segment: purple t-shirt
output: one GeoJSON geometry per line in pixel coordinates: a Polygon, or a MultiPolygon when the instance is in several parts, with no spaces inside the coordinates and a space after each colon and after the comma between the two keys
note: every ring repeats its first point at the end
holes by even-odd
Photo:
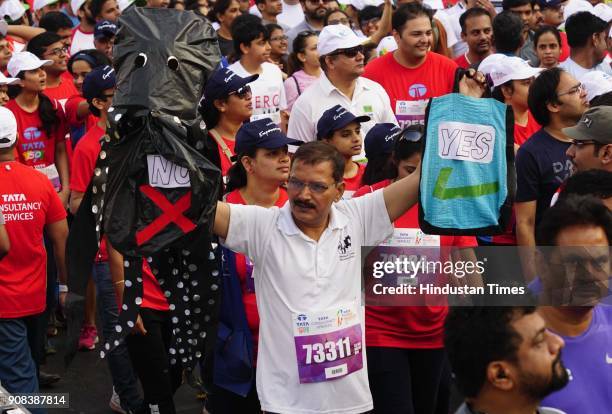
{"type": "Polygon", "coordinates": [[[589,328],[582,335],[575,337],[563,337],[566,346],[562,349],[562,359],[570,375],[570,380],[566,387],[546,397],[541,403],[541,407],[549,407],[556,408],[570,414],[599,414],[612,412],[612,306],[599,305],[594,307],[593,319],[589,328]]]}
{"type": "Polygon", "coordinates": [[[569,177],[572,170],[571,162],[565,153],[569,147],[569,143],[557,140],[544,130],[540,129],[518,149],[515,162],[517,177],[517,185],[516,202],[536,201],[536,225],[538,224],[544,212],[549,208],[552,196],[561,184],[569,177]]]}
{"type": "Polygon", "coordinates": [[[284,85],[285,89],[287,104],[287,110],[290,112],[293,105],[299,96],[316,81],[320,78],[308,74],[302,70],[301,70],[294,73],[284,81],[284,85]]]}

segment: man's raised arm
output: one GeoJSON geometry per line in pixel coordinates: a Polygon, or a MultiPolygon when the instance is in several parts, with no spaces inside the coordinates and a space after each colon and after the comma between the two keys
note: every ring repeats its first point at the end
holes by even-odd
{"type": "Polygon", "coordinates": [[[218,201],[214,220],[213,231],[216,235],[223,239],[227,238],[227,234],[229,229],[230,215],[230,208],[228,204],[223,202],[218,201]]]}

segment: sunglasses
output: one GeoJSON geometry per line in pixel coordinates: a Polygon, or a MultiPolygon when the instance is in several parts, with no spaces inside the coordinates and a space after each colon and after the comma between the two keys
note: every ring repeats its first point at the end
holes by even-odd
{"type": "Polygon", "coordinates": [[[411,142],[420,142],[423,136],[423,132],[417,130],[405,128],[405,129],[401,131],[398,135],[397,141],[398,143],[402,141],[411,142]]]}
{"type": "Polygon", "coordinates": [[[346,49],[340,49],[332,53],[329,54],[332,56],[343,55],[349,58],[353,58],[357,56],[359,54],[364,54],[364,47],[361,45],[355,47],[346,49]]]}
{"type": "Polygon", "coordinates": [[[235,91],[229,93],[228,96],[230,96],[234,95],[239,98],[242,99],[250,99],[251,97],[251,89],[249,85],[247,85],[242,87],[235,91]]]}
{"type": "Polygon", "coordinates": [[[299,38],[312,36],[317,35],[318,35],[318,33],[314,31],[310,30],[304,30],[306,31],[299,32],[297,36],[295,37],[299,38]]]}

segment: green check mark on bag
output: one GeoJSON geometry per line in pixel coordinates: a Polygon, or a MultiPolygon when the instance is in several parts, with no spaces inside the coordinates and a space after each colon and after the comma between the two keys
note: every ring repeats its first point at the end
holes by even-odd
{"type": "Polygon", "coordinates": [[[449,188],[447,185],[453,169],[449,167],[441,169],[436,182],[433,193],[433,197],[443,200],[462,198],[474,198],[499,192],[500,186],[498,181],[468,186],[449,188]]]}

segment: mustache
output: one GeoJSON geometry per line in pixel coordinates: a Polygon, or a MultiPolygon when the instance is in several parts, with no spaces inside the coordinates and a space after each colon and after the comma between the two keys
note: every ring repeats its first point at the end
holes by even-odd
{"type": "Polygon", "coordinates": [[[307,201],[303,200],[296,199],[293,203],[297,206],[303,208],[315,209],[316,207],[315,205],[307,201]]]}

